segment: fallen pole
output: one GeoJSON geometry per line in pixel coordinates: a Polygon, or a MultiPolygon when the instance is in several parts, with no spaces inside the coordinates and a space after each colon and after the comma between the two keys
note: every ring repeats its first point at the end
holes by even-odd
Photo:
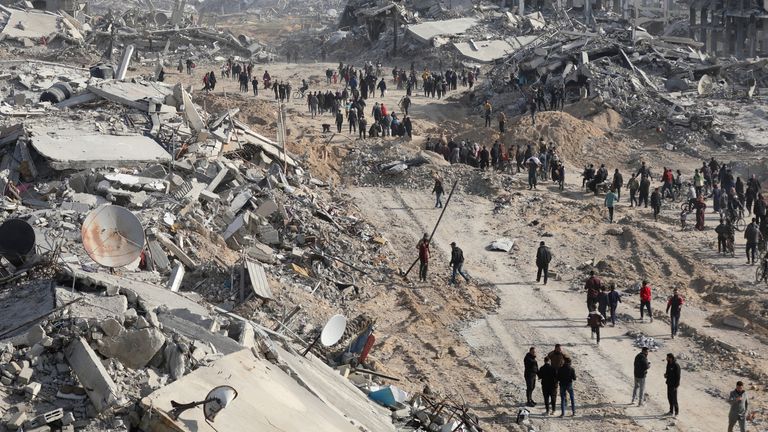
{"type": "MultiPolygon", "coordinates": [[[[448,198],[434,227],[428,240],[428,244],[431,244],[432,239],[446,211],[451,200],[453,194],[458,183],[458,181],[455,181],[452,187],[448,198]]],[[[407,276],[419,260],[419,258],[417,258],[403,275],[402,274],[403,279],[407,279],[407,276]]]]}

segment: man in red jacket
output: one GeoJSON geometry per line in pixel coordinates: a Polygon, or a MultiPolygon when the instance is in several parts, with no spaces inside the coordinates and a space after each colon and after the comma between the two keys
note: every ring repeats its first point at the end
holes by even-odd
{"type": "Polygon", "coordinates": [[[643,320],[644,314],[644,308],[648,307],[647,308],[648,314],[651,323],[653,319],[651,307],[651,288],[647,280],[642,280],[642,286],[640,290],[640,298],[641,302],[640,305],[641,321],[643,320]]]}
{"type": "Polygon", "coordinates": [[[417,247],[418,252],[419,256],[419,277],[420,281],[426,282],[427,276],[429,258],[430,258],[429,240],[429,236],[425,233],[422,239],[418,242],[417,247]]]}

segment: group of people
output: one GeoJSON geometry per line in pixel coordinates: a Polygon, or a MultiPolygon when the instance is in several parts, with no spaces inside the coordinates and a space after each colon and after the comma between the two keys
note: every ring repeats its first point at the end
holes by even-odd
{"type": "MultiPolygon", "coordinates": [[[[463,270],[464,260],[463,250],[454,242],[451,242],[451,256],[449,264],[451,269],[450,284],[457,284],[457,276],[461,276],[466,282],[470,282],[470,276],[463,270]]],[[[430,236],[425,233],[422,238],[417,244],[419,268],[419,280],[426,283],[430,257],[431,257],[430,248],[430,236]]],[[[440,196],[442,193],[442,185],[438,195],[438,202],[440,202],[440,196]]]]}

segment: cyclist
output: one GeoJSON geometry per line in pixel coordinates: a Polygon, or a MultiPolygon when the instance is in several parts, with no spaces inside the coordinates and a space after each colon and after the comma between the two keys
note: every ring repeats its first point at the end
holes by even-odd
{"type": "Polygon", "coordinates": [[[309,85],[306,79],[302,79],[302,84],[300,88],[299,87],[300,96],[303,98],[305,94],[305,92],[309,89],[309,85]]]}
{"type": "Polygon", "coordinates": [[[728,191],[727,200],[727,217],[732,223],[736,221],[742,217],[743,211],[743,207],[733,187],[728,191]]]}

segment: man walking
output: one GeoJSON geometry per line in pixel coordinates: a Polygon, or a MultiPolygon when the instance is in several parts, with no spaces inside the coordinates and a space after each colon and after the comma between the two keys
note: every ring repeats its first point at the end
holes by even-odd
{"type": "Polygon", "coordinates": [[[669,298],[667,303],[666,312],[670,314],[671,332],[671,336],[673,340],[677,334],[680,316],[681,309],[684,303],[684,299],[680,296],[677,287],[673,291],[673,295],[669,298]]]}
{"type": "Polygon", "coordinates": [[[587,292],[587,302],[588,312],[590,312],[594,309],[596,309],[596,305],[598,300],[598,295],[602,284],[601,280],[597,278],[594,271],[590,271],[590,277],[585,283],[585,289],[587,292]]]}
{"type": "Polygon", "coordinates": [[[536,282],[540,282],[543,272],[544,285],[546,285],[548,280],[548,267],[552,257],[551,253],[548,247],[546,246],[544,241],[541,241],[536,255],[537,277],[536,282]]]}
{"type": "Polygon", "coordinates": [[[746,240],[746,248],[747,264],[755,265],[757,247],[759,243],[762,239],[762,235],[760,231],[755,218],[753,218],[750,224],[746,227],[744,237],[746,240]],[[751,255],[751,261],[749,260],[751,255]]]}
{"type": "Polygon", "coordinates": [[[544,400],[546,411],[545,415],[554,414],[556,403],[557,379],[555,368],[550,363],[551,361],[549,357],[544,357],[544,365],[539,369],[537,374],[541,381],[542,392],[544,400]]]}
{"type": "Polygon", "coordinates": [[[573,383],[576,379],[575,371],[571,365],[571,359],[566,357],[564,365],[557,371],[557,376],[560,389],[561,407],[561,413],[560,417],[564,417],[566,406],[566,394],[569,395],[571,403],[572,416],[575,416],[575,404],[573,387],[573,383]]]}
{"type": "Polygon", "coordinates": [[[458,273],[464,278],[466,282],[469,282],[469,278],[467,274],[462,269],[464,261],[463,251],[457,246],[455,242],[450,243],[452,249],[451,256],[451,260],[449,264],[452,266],[451,284],[456,284],[456,277],[458,273]]]}
{"type": "Polygon", "coordinates": [[[746,418],[748,410],[748,397],[744,388],[744,384],[741,380],[736,383],[736,389],[731,392],[728,400],[730,404],[729,417],[728,432],[732,432],[734,427],[737,422],[739,423],[740,432],[746,432],[746,418]]]}
{"type": "Polygon", "coordinates": [[[648,369],[650,368],[650,363],[647,358],[648,356],[648,347],[643,347],[640,353],[637,354],[634,360],[634,384],[631,404],[633,404],[638,396],[638,406],[642,406],[644,401],[645,385],[645,381],[648,369]]]}
{"type": "Polygon", "coordinates": [[[647,280],[642,280],[642,286],[640,290],[640,301],[641,322],[644,318],[644,309],[647,308],[649,318],[651,323],[653,322],[653,319],[651,307],[651,299],[652,297],[651,292],[651,288],[647,280]]]}
{"type": "Polygon", "coordinates": [[[485,127],[489,127],[491,126],[491,122],[492,106],[488,100],[486,100],[484,105],[484,109],[485,127]]]}
{"type": "Polygon", "coordinates": [[[613,187],[606,195],[604,202],[606,207],[608,208],[609,218],[609,223],[613,223],[614,209],[614,204],[618,199],[613,187]]]}
{"type": "Polygon", "coordinates": [[[612,180],[612,189],[616,191],[617,199],[615,200],[620,201],[621,190],[624,185],[623,182],[623,177],[619,170],[620,169],[615,169],[615,171],[612,180]]]}
{"type": "Polygon", "coordinates": [[[430,256],[429,241],[429,237],[427,233],[425,233],[420,241],[418,242],[417,247],[419,259],[419,277],[420,281],[426,282],[428,267],[428,263],[430,256]]]}
{"type": "Polygon", "coordinates": [[[632,174],[632,178],[628,181],[627,186],[629,190],[630,196],[630,207],[639,206],[639,202],[636,195],[640,185],[637,179],[636,174],[632,174]]]}
{"type": "Polygon", "coordinates": [[[532,399],[532,395],[535,388],[536,381],[538,370],[538,363],[536,359],[535,347],[531,347],[524,358],[524,376],[526,384],[526,396],[527,400],[526,405],[533,408],[536,404],[532,399]]]}
{"type": "MultiPolygon", "coordinates": [[[[650,198],[651,205],[653,212],[654,221],[658,221],[658,216],[660,212],[662,202],[661,197],[661,193],[659,192],[659,188],[655,188],[653,193],[651,195],[651,200],[650,198]]],[[[646,206],[647,208],[647,203],[646,206]]]]}
{"type": "Polygon", "coordinates": [[[444,187],[443,189],[442,183],[440,179],[435,179],[435,184],[433,188],[432,193],[435,193],[436,197],[436,201],[435,208],[442,208],[443,206],[442,200],[441,198],[444,192],[444,187]]]}
{"type": "Polygon", "coordinates": [[[668,353],[666,357],[667,362],[666,371],[664,375],[666,379],[667,389],[667,395],[670,409],[667,415],[672,415],[677,416],[679,413],[679,408],[677,396],[677,391],[680,384],[681,376],[681,369],[674,356],[672,353],[668,353]]]}
{"type": "Polygon", "coordinates": [[[610,286],[610,290],[608,294],[608,300],[610,309],[610,313],[612,326],[615,326],[616,318],[616,312],[618,304],[621,302],[621,294],[615,290],[615,284],[611,282],[610,286]]]}

